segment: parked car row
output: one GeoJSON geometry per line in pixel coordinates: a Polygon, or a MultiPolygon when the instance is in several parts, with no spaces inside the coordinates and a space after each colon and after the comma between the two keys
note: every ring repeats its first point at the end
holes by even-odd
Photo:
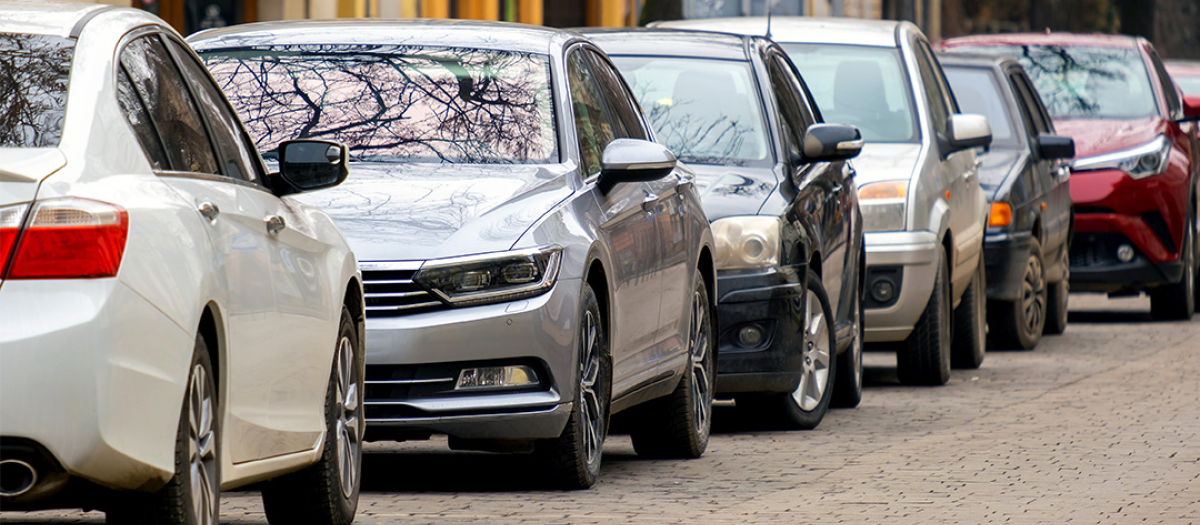
{"type": "Polygon", "coordinates": [[[952,40],[939,47],[975,53],[938,55],[916,26],[906,22],[750,18],[668,22],[644,29],[567,31],[482,21],[346,21],[262,23],[211,30],[183,39],[155,17],[135,9],[0,0],[0,78],[22,94],[0,102],[0,390],[0,502],[5,510],[74,507],[101,509],[112,522],[216,524],[220,491],[259,482],[270,522],[350,524],[357,510],[363,441],[424,439],[446,434],[450,448],[527,454],[555,488],[582,489],[598,481],[605,437],[614,426],[628,432],[639,456],[695,459],[708,448],[714,398],[728,399],[782,428],[816,429],[830,408],[861,403],[863,348],[895,350],[903,383],[945,384],[952,368],[978,368],[988,346],[1029,348],[1066,328],[1068,289],[1152,294],[1156,317],[1190,318],[1197,292],[1197,100],[1181,95],[1145,41],[1110,39],[1078,53],[1059,41],[952,40]],[[1119,133],[1095,134],[1123,112],[1137,112],[1119,133]],[[1075,140],[1056,134],[1056,128],[1094,138],[1075,161],[1075,140]]]}

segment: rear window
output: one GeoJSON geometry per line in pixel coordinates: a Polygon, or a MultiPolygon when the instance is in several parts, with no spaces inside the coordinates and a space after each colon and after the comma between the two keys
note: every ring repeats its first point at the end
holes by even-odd
{"type": "Polygon", "coordinates": [[[57,147],[61,137],[68,87],[70,67],[74,49],[74,40],[60,37],[14,33],[0,33],[0,147],[26,148],[57,147]]]}
{"type": "Polygon", "coordinates": [[[548,55],[480,49],[425,46],[335,44],[331,45],[283,45],[208,51],[200,54],[263,153],[269,159],[282,141],[305,138],[341,141],[349,146],[352,160],[376,162],[491,163],[542,163],[558,161],[548,55]]]}

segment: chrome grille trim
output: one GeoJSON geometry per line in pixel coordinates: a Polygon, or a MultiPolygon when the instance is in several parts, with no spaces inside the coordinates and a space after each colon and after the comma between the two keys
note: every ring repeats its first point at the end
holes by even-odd
{"type": "Polygon", "coordinates": [[[365,261],[358,264],[363,277],[364,297],[368,317],[382,317],[397,316],[415,312],[442,308],[446,305],[436,297],[413,282],[412,278],[422,265],[424,261],[365,261]]]}

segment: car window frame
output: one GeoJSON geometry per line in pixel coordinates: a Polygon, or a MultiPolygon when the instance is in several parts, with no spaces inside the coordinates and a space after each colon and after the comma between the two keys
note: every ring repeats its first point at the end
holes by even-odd
{"type": "Polygon", "coordinates": [[[957,103],[953,96],[953,92],[949,85],[941,68],[940,63],[933,54],[928,42],[921,38],[915,38],[913,51],[923,92],[928,106],[930,123],[933,127],[934,133],[944,137],[949,129],[949,122],[952,115],[959,113],[957,103]],[[941,108],[944,112],[941,129],[938,126],[939,122],[935,114],[941,108]],[[925,63],[930,73],[932,82],[927,81],[926,75],[923,73],[922,62],[925,63]],[[937,108],[933,107],[935,100],[939,103],[937,108]]]}
{"type": "Polygon", "coordinates": [[[1145,54],[1148,59],[1158,81],[1161,89],[1161,97],[1170,119],[1177,120],[1183,117],[1183,104],[1180,95],[1180,91],[1173,79],[1166,70],[1162,60],[1152,46],[1145,46],[1145,54]]]}
{"type": "Polygon", "coordinates": [[[600,94],[612,113],[617,118],[613,119],[614,124],[619,124],[614,130],[615,138],[629,138],[641,140],[654,140],[639,104],[620,73],[601,51],[591,46],[581,46],[596,79],[600,94]],[[607,77],[615,83],[612,88],[620,91],[609,93],[600,77],[607,77]],[[621,105],[632,119],[629,123],[623,117],[621,105]],[[630,133],[629,127],[633,127],[635,132],[640,132],[640,136],[635,136],[630,133]],[[621,104],[623,98],[626,104],[621,104]]]}
{"type": "MultiPolygon", "coordinates": [[[[583,67],[590,69],[591,64],[584,52],[589,48],[585,43],[580,42],[568,47],[563,54],[563,82],[569,111],[564,111],[564,115],[569,115],[570,121],[570,128],[575,135],[574,148],[577,154],[581,180],[586,184],[598,180],[600,174],[603,170],[603,151],[609,144],[605,144],[600,150],[600,157],[596,160],[600,168],[595,174],[589,173],[584,161],[583,141],[579,131],[579,120],[575,112],[574,93],[571,78],[571,62],[573,57],[580,56],[583,67]]],[[[601,106],[608,110],[607,102],[603,96],[598,82],[594,82],[601,106]]],[[[609,126],[615,141],[616,135],[616,129],[611,120],[611,116],[606,110],[605,114],[609,119],[609,126]]]]}
{"type": "Polygon", "coordinates": [[[777,120],[776,127],[780,135],[776,141],[782,149],[778,161],[785,163],[791,163],[793,158],[803,157],[803,142],[807,127],[806,121],[812,122],[812,115],[806,113],[801,97],[794,96],[798,93],[798,87],[788,77],[786,73],[787,69],[771,49],[762,56],[764,62],[766,77],[777,120]],[[789,93],[790,103],[796,105],[795,110],[800,120],[796,123],[804,129],[792,130],[788,114],[790,110],[787,101],[780,99],[779,86],[789,93]]]}

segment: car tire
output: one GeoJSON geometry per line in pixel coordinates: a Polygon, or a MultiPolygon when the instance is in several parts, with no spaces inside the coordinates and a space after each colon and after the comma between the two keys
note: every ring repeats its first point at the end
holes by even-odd
{"type": "Polygon", "coordinates": [[[1062,280],[1049,284],[1047,292],[1047,312],[1045,324],[1043,330],[1043,335],[1058,335],[1064,333],[1068,325],[1069,293],[1070,289],[1069,284],[1069,256],[1067,247],[1065,243],[1062,249],[1063,253],[1060,259],[1062,267],[1062,280]]]}
{"type": "Polygon", "coordinates": [[[363,434],[365,426],[363,379],[365,374],[365,357],[358,339],[357,327],[348,309],[343,307],[325,404],[326,432],[321,455],[317,462],[299,471],[285,475],[265,483],[262,490],[263,505],[268,522],[275,525],[301,523],[325,525],[349,525],[354,519],[360,495],[363,434]]]}
{"type": "Polygon", "coordinates": [[[550,481],[555,487],[568,490],[586,489],[594,485],[599,477],[603,443],[609,427],[611,388],[611,356],[608,348],[606,328],[597,297],[589,284],[583,284],[579,340],[579,364],[577,371],[575,394],[567,424],[559,437],[537,442],[535,452],[545,464],[550,476],[550,481]]]}
{"type": "Polygon", "coordinates": [[[979,369],[985,357],[987,331],[986,318],[986,282],[984,262],[981,257],[971,281],[954,313],[953,338],[951,348],[951,367],[959,369],[979,369]]]}
{"type": "Polygon", "coordinates": [[[836,374],[831,405],[836,408],[854,408],[860,404],[862,397],[863,375],[863,351],[865,332],[865,320],[864,303],[862,296],[863,290],[857,287],[854,294],[855,305],[851,309],[855,333],[849,347],[837,357],[836,374]]]}
{"type": "Polygon", "coordinates": [[[939,250],[934,286],[925,309],[897,356],[897,374],[900,381],[906,384],[941,385],[947,383],[950,376],[951,314],[950,279],[946,254],[939,250]]]}
{"type": "Polygon", "coordinates": [[[216,384],[206,342],[202,335],[198,334],[189,368],[189,372],[175,445],[175,474],[166,485],[154,493],[121,495],[114,507],[107,510],[107,523],[158,525],[217,525],[219,514],[220,484],[220,435],[216,384]]]}
{"type": "Polygon", "coordinates": [[[1191,246],[1195,239],[1194,222],[1189,219],[1183,246],[1181,252],[1184,259],[1184,269],[1183,274],[1179,282],[1159,287],[1151,291],[1151,315],[1156,320],[1189,320],[1195,314],[1196,294],[1196,281],[1197,277],[1195,253],[1191,246]]]}
{"type": "Polygon", "coordinates": [[[993,329],[990,334],[993,346],[998,348],[1013,349],[1033,349],[1040,341],[1047,318],[1048,295],[1041,246],[1037,238],[1032,238],[1029,255],[1026,261],[1019,298],[1015,301],[994,301],[989,306],[989,322],[993,329]]]}
{"type": "Polygon", "coordinates": [[[688,337],[688,365],[677,387],[669,396],[648,402],[634,409],[637,413],[630,434],[635,452],[640,456],[655,458],[671,458],[690,459],[700,457],[707,448],[711,428],[712,406],[715,381],[715,317],[703,276],[697,271],[692,299],[690,331],[688,337]]]}
{"type": "Polygon", "coordinates": [[[832,309],[819,276],[811,270],[807,274],[807,284],[803,301],[805,306],[804,339],[801,351],[801,370],[797,385],[791,392],[762,395],[741,395],[736,398],[736,403],[754,416],[762,419],[770,424],[789,429],[808,430],[816,428],[827,413],[831,403],[837,364],[835,357],[836,339],[833,329],[832,309]]]}

